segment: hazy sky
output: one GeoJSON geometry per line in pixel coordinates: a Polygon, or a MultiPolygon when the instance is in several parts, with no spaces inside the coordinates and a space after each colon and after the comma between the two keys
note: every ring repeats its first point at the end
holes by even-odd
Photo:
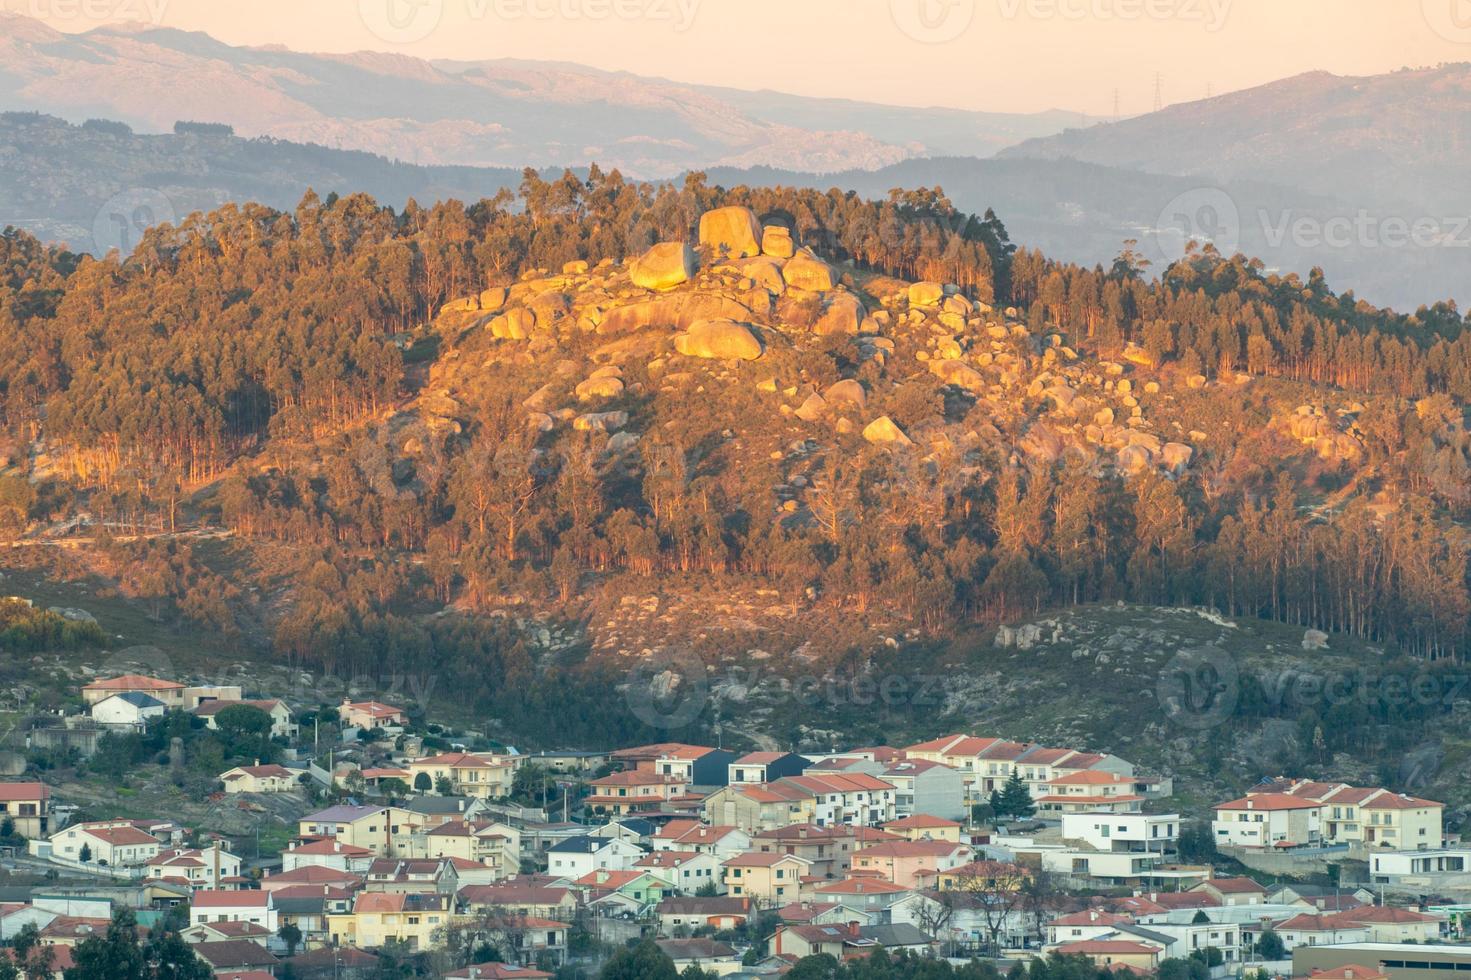
{"type": "Polygon", "coordinates": [[[1471,0],[0,0],[0,7],[37,16],[61,30],[81,30],[106,20],[148,20],[171,27],[205,31],[233,44],[282,44],[293,49],[332,52],[374,49],[428,57],[475,59],[507,57],[560,60],[696,82],[915,105],[940,105],[1000,111],[1029,111],[1055,107],[1108,115],[1118,89],[1124,115],[1151,109],[1156,72],[1162,76],[1165,103],[1197,99],[1313,69],[1356,75],[1471,58],[1471,0]]]}

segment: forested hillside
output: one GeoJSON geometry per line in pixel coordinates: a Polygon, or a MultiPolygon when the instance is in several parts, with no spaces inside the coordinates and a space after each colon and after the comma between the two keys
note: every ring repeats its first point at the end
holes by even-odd
{"type": "Polygon", "coordinates": [[[456,695],[536,737],[631,736],[640,728],[601,693],[638,654],[683,647],[707,656],[857,666],[912,641],[932,645],[1057,607],[1121,600],[1149,605],[1196,605],[1346,634],[1422,660],[1458,660],[1470,642],[1465,519],[1471,491],[1465,400],[1471,393],[1471,341],[1462,315],[1447,305],[1396,315],[1329,291],[1321,278],[1270,277],[1248,258],[1199,251],[1153,280],[1129,250],[1108,268],[1077,268],[1013,246],[998,218],[959,213],[938,189],[895,192],[883,201],[785,188],[639,185],[595,169],[587,179],[525,177],[519,196],[393,211],[364,196],[304,200],[290,213],[242,203],[151,231],[126,262],[75,257],[10,231],[0,243],[0,532],[25,544],[5,560],[97,574],[180,630],[205,630],[222,647],[343,673],[412,665],[456,671],[456,695]],[[697,241],[701,215],[743,204],[811,249],[789,257],[726,258],[702,247],[697,269],[662,292],[646,288],[637,259],[657,242],[697,241]],[[103,531],[61,561],[36,543],[69,535],[79,514],[103,531]],[[227,558],[207,557],[185,533],[228,530],[227,558]],[[579,637],[560,646],[537,633],[550,623],[579,637]],[[569,698],[594,706],[576,720],[555,711],[569,698]]]}

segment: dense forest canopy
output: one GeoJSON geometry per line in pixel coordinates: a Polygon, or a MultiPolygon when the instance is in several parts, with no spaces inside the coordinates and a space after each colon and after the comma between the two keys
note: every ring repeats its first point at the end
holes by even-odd
{"type": "MultiPolygon", "coordinates": [[[[508,594],[567,604],[591,583],[622,578],[774,588],[841,611],[887,610],[934,632],[958,622],[994,622],[1056,605],[1120,599],[1159,604],[1193,604],[1372,637],[1429,659],[1459,658],[1471,639],[1464,518],[1471,496],[1471,451],[1463,411],[1471,389],[1471,332],[1452,303],[1398,315],[1332,291],[1322,277],[1272,276],[1248,258],[1198,250],[1157,276],[1128,248],[1109,269],[1068,266],[1012,245],[999,219],[958,213],[939,188],[894,192],[884,201],[793,188],[712,188],[697,174],[680,186],[637,184],[594,168],[587,179],[526,176],[519,195],[392,211],[363,196],[305,198],[292,214],[242,203],[151,230],[130,257],[78,258],[7,230],[0,249],[0,459],[41,445],[52,468],[36,492],[0,486],[0,529],[60,518],[78,509],[131,528],[174,531],[182,502],[199,493],[204,513],[293,568],[291,598],[273,622],[276,651],[296,661],[339,669],[484,658],[497,664],[486,698],[535,670],[512,633],[414,617],[448,603],[486,611],[508,594]],[[440,433],[407,482],[381,464],[377,420],[424,384],[424,333],[443,303],[574,260],[634,257],[656,242],[692,238],[702,212],[728,204],[746,204],[831,260],[874,275],[953,283],[974,300],[1015,308],[1034,336],[1059,333],[1083,355],[1106,360],[1140,347],[1165,378],[1251,376],[1272,386],[1187,393],[1192,425],[1206,431],[1210,454],[1181,477],[1121,475],[987,454],[973,467],[922,467],[891,453],[830,454],[809,526],[771,519],[771,466],[737,459],[719,432],[760,410],[736,399],[707,414],[655,398],[645,409],[663,434],[643,441],[633,469],[606,465],[606,434],[528,434],[517,405],[534,384],[509,375],[462,431],[440,433]],[[1259,441],[1280,399],[1328,389],[1361,397],[1362,456],[1351,469],[1270,458],[1259,441]]],[[[186,546],[153,541],[117,559],[136,591],[228,636],[232,589],[195,568],[186,546]]],[[[885,397],[899,423],[966,420],[967,404],[924,373],[885,397]]],[[[799,355],[805,376],[870,378],[825,339],[799,355]]],[[[532,695],[516,712],[545,711],[532,695]]]]}

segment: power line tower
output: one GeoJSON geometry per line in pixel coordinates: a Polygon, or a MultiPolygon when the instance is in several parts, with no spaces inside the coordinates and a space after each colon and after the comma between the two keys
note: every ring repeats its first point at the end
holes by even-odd
{"type": "Polygon", "coordinates": [[[1116,123],[1120,121],[1120,90],[1116,87],[1113,93],[1113,122],[1116,123]]]}
{"type": "Polygon", "coordinates": [[[1213,85],[1209,82],[1207,82],[1206,87],[1206,99],[1210,99],[1213,98],[1213,85]]]}
{"type": "Polygon", "coordinates": [[[1163,87],[1162,74],[1157,72],[1155,77],[1154,98],[1154,112],[1160,112],[1164,106],[1163,101],[1163,87]]]}

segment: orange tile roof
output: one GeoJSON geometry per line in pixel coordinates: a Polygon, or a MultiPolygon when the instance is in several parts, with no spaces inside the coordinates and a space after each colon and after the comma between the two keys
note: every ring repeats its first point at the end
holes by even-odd
{"type": "Polygon", "coordinates": [[[960,828],[961,824],[953,821],[925,814],[916,814],[908,817],[898,819],[883,825],[885,829],[941,829],[960,828]]]}
{"type": "Polygon", "coordinates": [[[1311,980],[1385,980],[1389,976],[1381,970],[1376,968],[1355,964],[1349,964],[1326,970],[1314,969],[1310,975],[1311,980]]]}
{"type": "Polygon", "coordinates": [[[854,852],[854,859],[865,858],[898,858],[943,857],[951,855],[960,850],[970,851],[968,845],[945,841],[932,841],[926,840],[914,841],[903,840],[876,844],[854,852]]]}
{"type": "Polygon", "coordinates": [[[821,894],[853,895],[866,894],[895,894],[907,892],[911,890],[882,879],[862,877],[854,878],[850,878],[814,886],[814,891],[821,894]]]}
{"type": "Polygon", "coordinates": [[[1124,783],[1132,784],[1135,779],[1110,772],[1095,770],[1082,770],[1057,777],[1047,781],[1046,785],[1068,786],[1073,785],[1106,785],[1124,783]]]}
{"type": "Polygon", "coordinates": [[[1282,811],[1320,808],[1323,804],[1315,800],[1282,793],[1260,793],[1214,805],[1216,810],[1282,811]]]}

